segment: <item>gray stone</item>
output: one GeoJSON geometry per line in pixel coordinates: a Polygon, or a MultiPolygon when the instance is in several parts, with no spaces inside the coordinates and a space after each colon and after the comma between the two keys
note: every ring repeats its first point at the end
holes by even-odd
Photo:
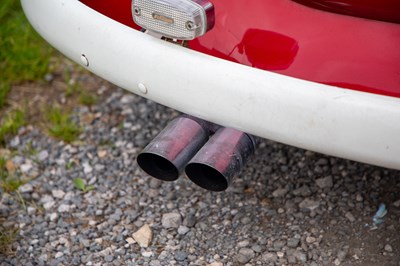
{"type": "Polygon", "coordinates": [[[251,222],[251,218],[249,217],[244,217],[241,219],[241,223],[245,225],[250,223],[251,222]]]}
{"type": "Polygon", "coordinates": [[[327,177],[320,178],[315,180],[317,186],[322,189],[328,188],[332,188],[333,186],[333,181],[332,176],[325,176],[327,177]]]}
{"type": "Polygon", "coordinates": [[[174,256],[177,261],[182,261],[186,260],[187,256],[188,256],[186,252],[182,251],[177,251],[176,253],[175,251],[175,256],[174,256]]]}
{"type": "Polygon", "coordinates": [[[184,225],[190,228],[191,227],[193,227],[196,223],[196,218],[194,214],[188,213],[190,214],[187,214],[183,222],[183,226],[184,225]]]}
{"type": "Polygon", "coordinates": [[[85,247],[90,247],[90,241],[89,240],[84,238],[80,238],[80,240],[79,240],[81,244],[85,247]]]}
{"type": "Polygon", "coordinates": [[[106,257],[104,258],[106,262],[112,262],[114,260],[114,256],[112,255],[106,255],[108,256],[104,256],[106,257]]]}
{"type": "Polygon", "coordinates": [[[247,240],[242,240],[244,241],[241,241],[237,243],[237,247],[242,248],[242,247],[246,247],[251,243],[247,240]]]}
{"type": "Polygon", "coordinates": [[[305,199],[301,202],[299,204],[299,208],[302,209],[307,209],[311,211],[312,211],[319,207],[320,203],[318,201],[312,200],[308,198],[305,199]]]}
{"type": "Polygon", "coordinates": [[[339,262],[343,262],[345,259],[347,255],[349,250],[348,246],[345,247],[338,251],[337,256],[337,260],[338,258],[339,262]]]}
{"type": "Polygon", "coordinates": [[[168,256],[169,255],[167,251],[162,251],[158,257],[159,260],[165,260],[168,256]]]}
{"type": "Polygon", "coordinates": [[[17,136],[15,137],[11,140],[10,145],[12,148],[17,148],[20,144],[20,138],[17,136]]]}
{"type": "Polygon", "coordinates": [[[296,260],[297,261],[295,256],[291,255],[289,255],[287,259],[288,259],[288,263],[291,265],[292,265],[296,264],[296,260]]]}
{"type": "Polygon", "coordinates": [[[384,248],[384,250],[390,253],[394,252],[393,251],[393,249],[391,245],[390,244],[386,244],[384,248]]]}
{"type": "Polygon", "coordinates": [[[190,229],[186,226],[182,225],[180,225],[178,229],[178,234],[183,235],[184,235],[188,232],[189,232],[190,229]]]}
{"type": "Polygon", "coordinates": [[[351,222],[355,222],[356,220],[352,213],[351,212],[347,212],[345,215],[346,218],[351,222]]]}
{"type": "Polygon", "coordinates": [[[275,190],[272,193],[273,197],[277,198],[279,197],[283,197],[288,193],[288,189],[284,188],[279,188],[275,190]]]}
{"type": "Polygon", "coordinates": [[[278,240],[274,242],[273,245],[274,251],[279,251],[285,246],[286,242],[281,240],[278,240]]]}
{"type": "Polygon", "coordinates": [[[356,201],[358,202],[362,202],[363,200],[363,198],[361,194],[356,194],[356,201]]]}
{"type": "Polygon", "coordinates": [[[278,259],[277,255],[276,254],[276,253],[267,252],[262,255],[262,260],[265,262],[271,263],[271,264],[275,263],[278,259]]]}
{"type": "Polygon", "coordinates": [[[303,185],[303,186],[297,189],[292,192],[293,194],[293,195],[297,196],[301,196],[306,197],[311,195],[311,191],[309,187],[307,185],[303,185]]]}
{"type": "Polygon", "coordinates": [[[255,257],[255,253],[252,249],[246,248],[241,248],[236,256],[236,260],[240,263],[246,263],[250,261],[251,259],[255,257]]]}
{"type": "Polygon", "coordinates": [[[289,240],[288,238],[287,245],[288,247],[292,248],[296,248],[299,244],[300,243],[300,239],[296,238],[290,238],[289,240]]]}
{"type": "Polygon", "coordinates": [[[40,151],[37,155],[37,159],[42,162],[48,158],[49,154],[47,150],[44,150],[40,151]]]}
{"type": "Polygon", "coordinates": [[[178,213],[174,213],[167,213],[162,216],[162,226],[165,228],[177,228],[181,225],[182,221],[182,218],[180,214],[178,213]]]}
{"type": "Polygon", "coordinates": [[[259,245],[254,245],[250,248],[253,248],[251,249],[257,253],[260,253],[262,251],[262,247],[259,245]]]}
{"type": "Polygon", "coordinates": [[[54,79],[54,75],[51,73],[46,73],[44,77],[44,80],[49,83],[54,79]]]}
{"type": "Polygon", "coordinates": [[[304,253],[300,251],[295,251],[293,254],[296,258],[298,261],[303,263],[307,261],[307,255],[304,253]]]}
{"type": "Polygon", "coordinates": [[[43,253],[43,255],[42,253],[39,257],[39,261],[45,261],[45,263],[48,259],[48,254],[43,253]]]}
{"type": "Polygon", "coordinates": [[[162,266],[161,262],[158,260],[151,260],[149,264],[151,266],[162,266]]]}

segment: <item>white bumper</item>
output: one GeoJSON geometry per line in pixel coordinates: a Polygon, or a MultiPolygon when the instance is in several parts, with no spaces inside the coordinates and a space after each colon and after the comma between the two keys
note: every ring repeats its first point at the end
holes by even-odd
{"type": "Polygon", "coordinates": [[[229,127],[233,127],[258,136],[323,153],[400,170],[400,99],[353,91],[319,84],[256,69],[212,57],[159,40],[132,29],[110,19],[89,8],[76,0],[22,0],[23,7],[29,20],[34,27],[48,42],[77,63],[82,64],[80,55],[85,54],[89,62],[88,70],[115,84],[132,92],[183,112],[229,127]],[[143,84],[148,89],[146,94],[141,91],[138,84],[143,84]]]}

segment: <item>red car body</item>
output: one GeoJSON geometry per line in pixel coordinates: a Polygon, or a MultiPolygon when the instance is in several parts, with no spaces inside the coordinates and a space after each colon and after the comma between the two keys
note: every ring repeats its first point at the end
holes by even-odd
{"type": "MultiPolygon", "coordinates": [[[[51,44],[67,56],[94,73],[131,92],[182,112],[223,126],[233,128],[257,136],[322,153],[400,170],[400,2],[396,0],[234,0],[212,0],[215,24],[213,28],[202,36],[188,42],[189,49],[166,41],[160,37],[165,33],[146,28],[148,34],[144,34],[134,22],[135,6],[133,0],[21,0],[25,12],[33,27],[51,44]]],[[[185,6],[190,0],[159,0],[177,7],[185,6]]],[[[143,5],[153,3],[140,0],[143,5]]]]}
{"type": "MultiPolygon", "coordinates": [[[[317,0],[265,0],[261,1],[235,0],[214,0],[216,21],[214,28],[204,36],[189,42],[190,48],[206,54],[257,68],[307,80],[349,89],[397,97],[400,97],[400,23],[400,2],[396,0],[345,0],[339,1],[317,0]]],[[[83,0],[82,2],[105,15],[128,26],[139,29],[133,22],[131,11],[131,0],[112,1],[108,0],[83,0]]]]}

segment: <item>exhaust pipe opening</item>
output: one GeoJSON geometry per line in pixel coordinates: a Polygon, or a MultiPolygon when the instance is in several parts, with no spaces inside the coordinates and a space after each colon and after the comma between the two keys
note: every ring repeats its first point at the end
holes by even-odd
{"type": "Polygon", "coordinates": [[[185,115],[179,117],[174,119],[151,141],[137,157],[137,162],[141,169],[151,176],[164,181],[173,181],[178,179],[185,166],[201,147],[205,144],[209,137],[211,128],[210,123],[197,118],[185,115]]]}
{"type": "Polygon", "coordinates": [[[255,140],[253,136],[231,128],[220,128],[217,131],[186,166],[185,171],[189,179],[202,188],[213,191],[222,191],[228,188],[232,182],[234,177],[243,167],[247,161],[250,155],[254,153],[255,147],[255,140]]]}
{"type": "Polygon", "coordinates": [[[142,169],[144,171],[151,176],[162,180],[169,181],[173,181],[177,179],[180,175],[179,170],[172,162],[165,158],[157,154],[147,153],[140,153],[137,158],[137,162],[142,169]]]}
{"type": "Polygon", "coordinates": [[[198,163],[191,163],[186,167],[185,171],[187,176],[190,176],[190,180],[199,186],[203,188],[208,190],[217,192],[226,190],[228,188],[229,184],[226,177],[221,173],[217,170],[211,166],[198,163]]]}

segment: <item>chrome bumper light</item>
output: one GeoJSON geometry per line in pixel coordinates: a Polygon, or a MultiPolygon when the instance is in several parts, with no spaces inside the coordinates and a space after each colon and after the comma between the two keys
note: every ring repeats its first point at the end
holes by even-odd
{"type": "Polygon", "coordinates": [[[165,37],[180,40],[190,40],[203,35],[214,26],[214,7],[212,3],[206,0],[132,0],[132,12],[135,23],[145,29],[159,34],[165,37]]]}

